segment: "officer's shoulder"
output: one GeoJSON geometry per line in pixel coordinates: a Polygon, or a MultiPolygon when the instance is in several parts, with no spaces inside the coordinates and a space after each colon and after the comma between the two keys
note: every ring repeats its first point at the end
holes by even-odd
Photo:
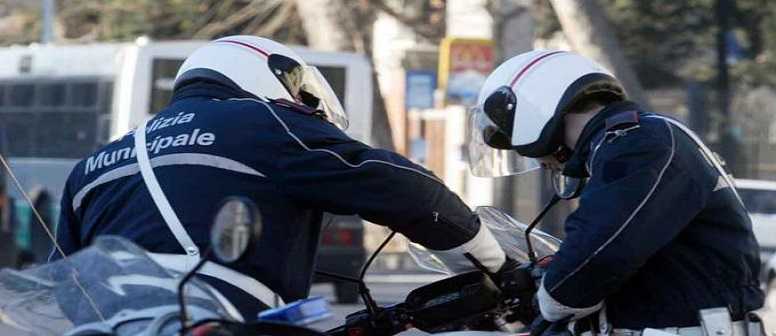
{"type": "Polygon", "coordinates": [[[610,121],[594,144],[593,154],[589,158],[588,167],[589,171],[598,171],[597,175],[602,177],[606,181],[613,181],[624,176],[629,172],[646,167],[657,167],[665,162],[666,158],[670,158],[674,150],[674,146],[671,133],[665,122],[659,119],[654,119],[645,114],[639,114],[637,121],[629,117],[610,121]]]}
{"type": "Polygon", "coordinates": [[[283,119],[287,119],[289,116],[302,115],[307,115],[314,113],[314,109],[311,109],[303,105],[299,104],[283,99],[275,99],[263,100],[252,98],[237,98],[228,100],[235,104],[239,105],[243,108],[255,111],[265,112],[267,113],[252,114],[256,116],[274,115],[283,119]]]}
{"type": "Polygon", "coordinates": [[[269,102],[260,99],[254,98],[229,98],[231,99],[219,100],[221,102],[230,104],[230,109],[246,109],[255,111],[258,110],[269,110],[273,108],[270,106],[269,102]]]}
{"type": "Polygon", "coordinates": [[[304,115],[313,115],[317,113],[316,109],[309,107],[305,105],[287,100],[282,98],[280,99],[271,99],[268,104],[274,108],[281,109],[285,111],[292,112],[304,115]]]}
{"type": "Polygon", "coordinates": [[[322,112],[302,104],[283,99],[271,99],[268,105],[276,112],[276,116],[282,120],[285,124],[295,132],[302,132],[309,136],[318,136],[332,139],[351,140],[349,136],[340,129],[324,119],[322,112]]]}
{"type": "Polygon", "coordinates": [[[601,144],[601,149],[606,152],[661,152],[670,151],[673,146],[673,132],[669,124],[659,115],[634,111],[629,111],[606,118],[604,129],[599,137],[601,144]]]}
{"type": "Polygon", "coordinates": [[[77,162],[73,167],[69,173],[66,181],[65,182],[65,189],[62,196],[73,197],[72,193],[74,193],[78,190],[83,186],[87,184],[86,180],[87,176],[84,172],[85,170],[87,157],[77,162]],[[71,194],[67,196],[68,190],[71,194]]]}

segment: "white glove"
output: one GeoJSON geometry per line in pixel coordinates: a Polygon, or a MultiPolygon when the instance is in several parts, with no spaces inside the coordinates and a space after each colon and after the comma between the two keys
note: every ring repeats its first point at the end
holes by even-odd
{"type": "Polygon", "coordinates": [[[443,262],[449,270],[456,274],[476,270],[477,269],[470,260],[463,255],[468,253],[490,271],[494,274],[499,270],[506,260],[506,256],[503,250],[485,224],[480,223],[480,227],[478,233],[469,241],[457,247],[447,250],[429,250],[443,262]]]}

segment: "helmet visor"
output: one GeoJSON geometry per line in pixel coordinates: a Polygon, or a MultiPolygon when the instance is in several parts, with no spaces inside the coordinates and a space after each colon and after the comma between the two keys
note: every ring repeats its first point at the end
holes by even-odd
{"type": "Polygon", "coordinates": [[[470,109],[468,144],[468,158],[471,171],[474,176],[483,177],[497,177],[522,174],[539,169],[540,165],[537,160],[519,155],[515,150],[506,148],[509,144],[509,138],[499,131],[498,127],[484,112],[482,106],[478,105],[470,109]],[[495,147],[505,148],[500,149],[495,147]]]}
{"type": "Polygon", "coordinates": [[[328,120],[342,130],[346,130],[349,124],[348,118],[338,98],[326,80],[318,69],[313,66],[303,66],[302,82],[300,86],[300,95],[305,104],[324,112],[328,120]]]}

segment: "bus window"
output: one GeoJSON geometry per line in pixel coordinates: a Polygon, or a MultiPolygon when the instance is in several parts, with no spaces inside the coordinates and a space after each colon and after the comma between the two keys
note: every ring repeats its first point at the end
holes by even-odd
{"type": "Polygon", "coordinates": [[[35,156],[58,158],[82,158],[88,155],[96,149],[100,143],[97,138],[98,128],[99,127],[96,113],[92,111],[88,112],[69,111],[68,113],[57,113],[41,114],[39,117],[41,121],[35,131],[48,136],[36,138],[37,148],[35,156]]]}
{"type": "Polygon", "coordinates": [[[105,115],[98,117],[97,122],[98,124],[96,138],[98,142],[98,145],[103,145],[109,142],[111,134],[110,135],[111,127],[111,120],[109,115],[105,115]]]}
{"type": "Polygon", "coordinates": [[[29,157],[34,155],[35,141],[35,131],[36,117],[28,113],[0,113],[0,126],[3,130],[5,141],[3,150],[6,151],[5,155],[12,157],[16,156],[21,157],[29,157]]]}
{"type": "Polygon", "coordinates": [[[34,96],[34,86],[31,84],[16,84],[10,86],[10,105],[13,106],[23,107],[32,105],[34,96]]]}
{"type": "Polygon", "coordinates": [[[174,80],[178,70],[183,62],[183,59],[154,59],[152,65],[152,70],[150,99],[149,114],[155,114],[166,107],[169,103],[172,97],[172,92],[174,85],[174,80]]]}
{"type": "Polygon", "coordinates": [[[49,83],[45,84],[38,85],[36,97],[38,100],[38,105],[41,106],[52,107],[56,107],[64,105],[65,99],[65,87],[64,83],[49,83]]]}
{"type": "Polygon", "coordinates": [[[76,107],[95,107],[97,100],[97,82],[74,82],[69,85],[70,89],[70,100],[69,105],[76,107]]]}
{"type": "Polygon", "coordinates": [[[0,85],[0,107],[5,106],[5,101],[6,103],[5,96],[5,85],[0,85]]]}
{"type": "Polygon", "coordinates": [[[346,81],[346,70],[344,67],[332,66],[316,66],[327,81],[336,95],[343,107],[347,105],[345,103],[346,81]]]}
{"type": "Polygon", "coordinates": [[[0,125],[4,137],[14,141],[8,141],[2,146],[10,157],[82,158],[109,140],[111,98],[113,83],[103,78],[59,77],[40,79],[34,82],[7,82],[0,85],[6,93],[6,105],[0,104],[0,125]]]}
{"type": "Polygon", "coordinates": [[[98,113],[102,114],[109,119],[112,109],[113,95],[113,82],[101,82],[99,94],[101,100],[98,113]]]}
{"type": "Polygon", "coordinates": [[[98,124],[96,138],[98,145],[103,145],[110,142],[111,136],[112,113],[113,91],[113,82],[102,82],[100,88],[100,94],[101,100],[99,104],[98,111],[99,115],[96,120],[98,124]]]}

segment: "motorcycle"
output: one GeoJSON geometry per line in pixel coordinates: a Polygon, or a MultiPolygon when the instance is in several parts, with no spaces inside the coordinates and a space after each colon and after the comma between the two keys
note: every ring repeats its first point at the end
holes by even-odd
{"type": "MultiPolygon", "coordinates": [[[[458,335],[497,335],[505,333],[512,334],[521,330],[534,318],[533,302],[516,302],[505,296],[492,280],[486,269],[461,274],[453,275],[435,255],[418,244],[410,243],[409,253],[419,266],[432,271],[449,275],[449,277],[426,285],[409,292],[404,301],[387,307],[373,306],[366,290],[364,299],[367,308],[347,316],[345,324],[326,333],[333,336],[374,335],[392,335],[415,329],[412,334],[443,333],[464,330],[480,331],[490,333],[454,333],[458,335]]],[[[559,239],[533,228],[538,221],[528,225],[521,223],[502,211],[492,207],[480,207],[475,210],[483,225],[488,226],[496,239],[509,257],[523,264],[524,277],[520,277],[526,288],[535,288],[534,284],[540,274],[532,274],[532,266],[537,259],[553,255],[562,243],[559,239]]]]}
{"type": "MultiPolygon", "coordinates": [[[[488,335],[512,332],[523,326],[518,322],[508,322],[516,306],[523,303],[506,303],[499,289],[485,272],[476,271],[452,276],[411,291],[404,301],[387,307],[377,307],[362,279],[348,279],[359,284],[367,309],[348,315],[345,324],[324,333],[296,325],[300,321],[313,321],[330,315],[319,299],[305,300],[263,313],[259,321],[246,323],[233,306],[213,288],[193,276],[206,260],[216,260],[226,265],[238,261],[261,233],[261,217],[255,205],[248,199],[235,198],[226,201],[216,217],[211,234],[212,244],[199,264],[186,274],[167,269],[154,262],[152,255],[126,239],[110,236],[99,237],[93,245],[68,257],[40,266],[20,271],[5,268],[0,273],[0,322],[35,335],[149,335],[310,335],[355,336],[407,334],[416,335],[462,330],[492,331],[488,335]]],[[[513,259],[529,263],[534,252],[540,257],[553,254],[560,244],[559,240],[538,230],[531,232],[530,228],[495,208],[484,207],[476,209],[482,222],[490,228],[501,245],[513,259]],[[532,239],[523,241],[521,233],[527,233],[532,239]]],[[[418,245],[411,245],[410,253],[420,266],[434,271],[449,273],[434,255],[418,245]]],[[[476,331],[457,335],[481,335],[476,331]]],[[[369,260],[374,260],[379,250],[369,260]]]]}
{"type": "MultiPolygon", "coordinates": [[[[504,294],[483,266],[480,270],[450,276],[411,291],[403,302],[381,307],[375,303],[363,278],[370,264],[396,233],[391,234],[366,262],[358,279],[319,271],[319,274],[357,283],[366,309],[348,315],[343,325],[324,332],[307,328],[305,324],[331,316],[321,298],[307,299],[262,312],[258,321],[246,322],[235,307],[217,291],[194,276],[198,270],[213,261],[229,266],[244,257],[262,232],[261,216],[256,205],[249,199],[232,197],[225,200],[214,218],[211,234],[211,244],[194,267],[185,272],[164,267],[153,260],[155,256],[123,238],[108,236],[99,237],[93,245],[70,256],[60,252],[61,259],[44,265],[20,271],[9,269],[0,270],[0,323],[36,335],[84,336],[89,335],[141,336],[195,335],[199,336],[250,335],[343,336],[424,335],[471,336],[502,335],[540,335],[546,330],[563,330],[564,322],[553,325],[540,319],[527,330],[537,312],[532,295],[516,299],[504,294]]],[[[555,184],[557,193],[530,225],[523,224],[498,209],[484,206],[476,210],[482,224],[487,225],[509,257],[521,263],[516,279],[520,288],[535,292],[537,280],[541,278],[539,265],[542,258],[553,255],[560,246],[560,240],[533,228],[560,199],[572,197],[580,191],[584,181],[558,178],[555,184]]],[[[421,267],[438,272],[450,274],[442,262],[422,246],[410,244],[410,254],[421,267]]],[[[18,182],[1,155],[0,159],[19,188],[18,182]]],[[[44,228],[56,246],[56,241],[44,223],[44,228]]],[[[669,334],[658,330],[656,336],[669,334]]],[[[43,222],[33,207],[33,213],[43,222]]]]}

